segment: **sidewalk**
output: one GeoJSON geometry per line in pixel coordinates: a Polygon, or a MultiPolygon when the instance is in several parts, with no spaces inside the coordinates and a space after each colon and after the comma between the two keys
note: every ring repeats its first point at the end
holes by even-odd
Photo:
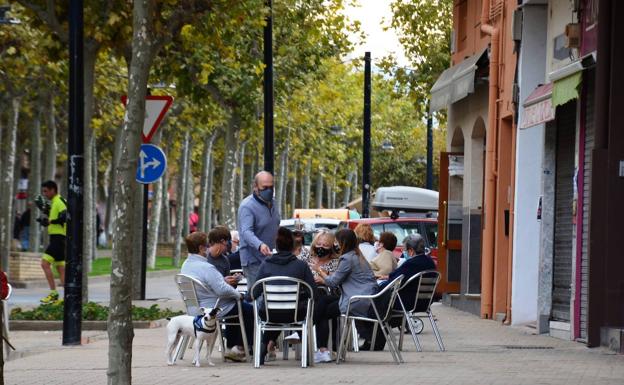
{"type": "MultiPolygon", "coordinates": [[[[602,349],[589,349],[578,343],[534,335],[531,329],[502,326],[493,321],[483,320],[449,307],[437,304],[434,308],[447,351],[438,352],[430,327],[426,326],[421,339],[425,352],[417,353],[408,335],[405,341],[404,364],[396,366],[387,351],[350,353],[346,364],[322,364],[314,368],[302,369],[295,360],[271,362],[258,371],[249,364],[222,363],[217,349],[213,354],[216,367],[206,367],[196,368],[190,366],[191,351],[175,366],[167,366],[164,359],[165,328],[135,330],[133,357],[133,384],[207,383],[222,384],[243,383],[261,384],[270,383],[301,384],[386,384],[390,383],[413,384],[624,384],[624,356],[619,356],[602,349]]],[[[108,341],[103,339],[78,347],[60,347],[60,333],[21,336],[21,332],[15,332],[15,340],[38,342],[46,348],[36,354],[5,363],[6,384],[106,384],[108,341]]]]}

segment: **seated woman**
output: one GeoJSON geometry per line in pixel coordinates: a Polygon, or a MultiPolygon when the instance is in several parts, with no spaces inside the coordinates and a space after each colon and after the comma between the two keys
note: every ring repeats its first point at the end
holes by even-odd
{"type": "Polygon", "coordinates": [[[383,276],[386,276],[396,269],[397,265],[397,260],[392,253],[396,246],[397,242],[396,236],[391,232],[384,232],[380,234],[378,245],[379,251],[376,257],[370,261],[371,268],[376,277],[379,278],[383,276]]]}
{"type": "MultiPolygon", "coordinates": [[[[344,229],[337,232],[336,237],[341,254],[337,270],[333,274],[329,275],[317,265],[313,265],[313,269],[319,274],[315,278],[316,282],[332,288],[340,288],[342,293],[339,299],[329,296],[320,298],[316,301],[314,318],[316,329],[317,343],[319,350],[315,355],[315,362],[330,362],[332,358],[328,348],[329,324],[330,320],[335,321],[342,313],[346,313],[349,299],[355,295],[370,295],[376,293],[378,289],[377,283],[369,264],[359,250],[357,237],[351,229],[344,229]]],[[[367,315],[370,304],[366,302],[356,302],[351,307],[350,314],[361,315],[367,315]]]]}
{"type": "MultiPolygon", "coordinates": [[[[299,279],[305,281],[315,292],[316,286],[312,273],[310,269],[306,263],[298,259],[293,253],[294,243],[294,239],[292,231],[284,227],[279,227],[276,241],[276,245],[277,253],[265,259],[259,268],[256,282],[264,278],[275,276],[284,276],[299,279]]],[[[264,364],[266,354],[268,349],[270,359],[274,359],[275,355],[274,350],[274,342],[280,332],[276,331],[264,333],[260,363],[264,364]]],[[[293,310],[278,311],[271,312],[270,319],[276,322],[293,322],[293,310]]],[[[299,320],[304,319],[306,312],[306,300],[300,301],[302,308],[296,313],[301,316],[299,320]]],[[[260,299],[259,306],[260,317],[264,319],[265,315],[264,302],[260,299]]],[[[253,297],[257,298],[262,295],[262,290],[260,286],[256,286],[253,292],[253,297]]]]}
{"type": "MultiPolygon", "coordinates": [[[[302,254],[300,258],[312,268],[314,265],[318,265],[322,270],[329,274],[330,274],[336,270],[338,265],[338,255],[334,247],[335,241],[334,235],[328,231],[320,231],[315,237],[311,245],[309,253],[302,254]]],[[[314,270],[312,271],[315,276],[319,274],[314,270]]]]}
{"type": "Polygon", "coordinates": [[[374,245],[375,241],[375,237],[371,225],[366,223],[361,223],[356,226],[354,230],[358,240],[359,244],[358,246],[361,253],[363,254],[367,261],[371,261],[376,255],[376,251],[374,245]]]}

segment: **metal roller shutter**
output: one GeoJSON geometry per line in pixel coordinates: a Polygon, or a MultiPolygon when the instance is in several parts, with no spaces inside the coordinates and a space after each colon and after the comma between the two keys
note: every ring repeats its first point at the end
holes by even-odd
{"type": "Polygon", "coordinates": [[[592,152],[594,145],[594,71],[589,71],[585,79],[586,95],[585,119],[584,158],[583,213],[581,264],[581,290],[580,313],[580,338],[587,340],[587,321],[588,299],[589,265],[588,253],[589,239],[589,218],[591,182],[592,152]]]}
{"type": "Polygon", "coordinates": [[[575,142],[576,110],[576,99],[558,108],[556,113],[557,127],[557,142],[555,186],[555,213],[553,271],[553,285],[551,318],[556,321],[570,322],[571,285],[572,281],[573,222],[573,189],[575,142]]]}

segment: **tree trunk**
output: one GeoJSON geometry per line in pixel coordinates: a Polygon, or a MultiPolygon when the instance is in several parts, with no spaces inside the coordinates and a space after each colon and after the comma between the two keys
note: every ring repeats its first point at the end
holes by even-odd
{"type": "Polygon", "coordinates": [[[35,252],[40,252],[40,241],[41,229],[40,225],[36,220],[38,217],[38,210],[33,203],[35,197],[40,193],[41,177],[41,114],[41,109],[35,112],[33,124],[31,126],[30,168],[28,190],[28,207],[30,210],[29,235],[29,250],[35,252]]]}
{"type": "Polygon", "coordinates": [[[239,168],[238,166],[239,171],[238,180],[237,199],[236,206],[239,207],[240,203],[244,198],[244,184],[245,172],[244,174],[245,166],[245,150],[247,141],[243,141],[240,146],[238,160],[239,168]]]}
{"type": "Polygon", "coordinates": [[[223,167],[221,193],[221,216],[220,223],[231,229],[236,228],[236,209],[234,201],[235,197],[235,185],[232,181],[232,176],[235,172],[237,152],[236,147],[236,136],[239,130],[240,124],[240,117],[237,111],[233,111],[229,120],[227,129],[225,133],[225,153],[223,167]]]}
{"type": "Polygon", "coordinates": [[[353,186],[352,188],[353,192],[352,193],[353,199],[356,199],[358,196],[358,171],[356,170],[354,170],[354,181],[352,185],[353,186]]]}
{"type": "Polygon", "coordinates": [[[206,137],[203,154],[202,171],[200,181],[200,195],[199,218],[199,227],[201,231],[207,231],[210,229],[207,227],[209,220],[210,213],[208,210],[208,203],[209,195],[208,186],[210,170],[212,166],[211,160],[212,156],[212,149],[217,132],[215,131],[211,135],[206,137]]]}
{"type": "Polygon", "coordinates": [[[350,201],[351,199],[351,187],[353,184],[353,182],[355,171],[350,171],[347,177],[347,183],[344,192],[343,197],[342,206],[346,207],[350,201]]]}
{"type": "MultiPolygon", "coordinates": [[[[107,212],[106,218],[108,237],[110,239],[112,239],[112,232],[115,226],[116,214],[113,208],[115,204],[115,196],[116,190],[115,185],[110,191],[109,199],[111,203],[109,206],[109,212],[107,212]]],[[[119,166],[123,148],[124,143],[122,141],[122,137],[123,125],[118,128],[116,133],[114,146],[112,163],[113,165],[113,170],[117,170],[119,166]]]]}
{"type": "Polygon", "coordinates": [[[19,97],[11,97],[11,104],[10,119],[7,129],[6,138],[3,142],[4,146],[3,150],[5,157],[3,161],[2,180],[2,191],[0,197],[0,205],[3,209],[0,215],[0,249],[2,270],[8,274],[8,264],[11,247],[13,225],[14,221],[14,208],[13,204],[14,190],[14,172],[16,161],[16,149],[17,133],[19,118],[19,111],[21,102],[19,97]]]}
{"type": "Polygon", "coordinates": [[[109,342],[107,377],[109,385],[132,384],[131,368],[132,364],[132,344],[134,336],[131,309],[132,305],[131,294],[134,273],[132,261],[136,256],[132,254],[133,245],[141,242],[140,238],[134,238],[133,228],[140,227],[140,219],[134,216],[132,208],[140,205],[136,191],[141,189],[135,181],[136,163],[145,113],[145,101],[149,72],[155,51],[153,43],[153,26],[154,4],[149,0],[136,0],[133,6],[133,20],[132,61],[130,66],[128,90],[128,100],[121,140],[123,144],[119,163],[115,171],[115,212],[116,216],[114,232],[110,287],[110,307],[107,326],[109,342]]]}
{"type": "MultiPolygon", "coordinates": [[[[293,166],[293,173],[290,197],[290,205],[291,213],[290,217],[294,217],[294,211],[296,207],[297,186],[298,184],[297,177],[298,169],[298,165],[296,162],[293,166]]],[[[286,218],[288,216],[282,215],[282,217],[286,218]]]]}
{"type": "Polygon", "coordinates": [[[207,190],[206,211],[207,218],[206,225],[206,229],[207,231],[211,229],[213,225],[213,195],[214,173],[214,155],[212,150],[210,154],[209,164],[210,164],[208,177],[206,189],[207,190]]]}
{"type": "Polygon", "coordinates": [[[321,207],[322,209],[323,197],[323,191],[324,193],[323,184],[323,176],[321,170],[319,170],[317,174],[316,183],[316,189],[315,193],[316,203],[316,208],[320,209],[321,207]]]}
{"type": "Polygon", "coordinates": [[[168,191],[169,185],[169,177],[166,172],[160,180],[161,185],[159,198],[161,201],[161,214],[158,238],[158,242],[164,242],[169,243],[171,240],[171,215],[169,201],[169,195],[168,191]]]}
{"type": "Polygon", "coordinates": [[[312,160],[308,159],[306,163],[303,178],[303,182],[302,195],[303,197],[302,208],[307,209],[311,208],[310,207],[311,183],[311,177],[310,179],[311,172],[312,160]]]}
{"type": "Polygon", "coordinates": [[[281,153],[280,156],[279,170],[278,175],[276,179],[277,186],[276,186],[274,203],[275,203],[277,211],[281,213],[283,212],[282,207],[285,187],[285,183],[287,176],[287,165],[288,139],[284,149],[281,153]]]}
{"type": "MultiPolygon", "coordinates": [[[[153,185],[152,203],[148,227],[147,246],[147,267],[153,269],[155,268],[156,260],[156,255],[160,222],[163,199],[162,198],[163,178],[162,178],[154,183],[153,185]]],[[[162,134],[162,130],[158,130],[153,139],[152,143],[159,145],[162,134]]]]}
{"type": "Polygon", "coordinates": [[[44,180],[54,180],[56,172],[56,163],[57,149],[56,136],[57,136],[54,98],[54,94],[50,92],[48,103],[46,125],[46,133],[44,157],[44,166],[42,178],[44,180]]]}
{"type": "Polygon", "coordinates": [[[83,247],[82,254],[83,258],[82,283],[83,299],[86,303],[88,299],[88,273],[92,268],[92,261],[95,257],[94,253],[95,249],[96,234],[95,201],[95,176],[93,175],[94,161],[93,157],[95,144],[95,136],[93,130],[90,129],[91,120],[93,113],[93,101],[95,64],[98,49],[97,44],[84,44],[84,115],[83,119],[84,129],[84,162],[83,189],[84,193],[83,218],[83,247]]]}
{"type": "Polygon", "coordinates": [[[187,163],[187,158],[189,155],[189,148],[190,136],[187,130],[185,134],[183,144],[182,151],[178,173],[179,175],[176,198],[176,224],[174,242],[174,247],[173,266],[180,267],[181,253],[181,245],[185,221],[188,225],[188,217],[185,217],[186,193],[187,184],[185,179],[189,176],[186,170],[187,163]]]}
{"type": "Polygon", "coordinates": [[[186,180],[187,185],[185,190],[186,196],[185,194],[184,219],[185,217],[183,235],[184,236],[188,235],[190,232],[190,225],[189,220],[190,214],[194,208],[194,178],[192,172],[192,141],[189,141],[189,146],[186,165],[185,169],[187,173],[186,180]]]}

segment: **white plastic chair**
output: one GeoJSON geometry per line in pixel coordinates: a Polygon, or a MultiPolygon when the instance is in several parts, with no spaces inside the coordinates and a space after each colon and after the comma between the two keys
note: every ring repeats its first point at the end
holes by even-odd
{"type": "Polygon", "coordinates": [[[258,280],[252,287],[250,292],[253,298],[255,326],[254,349],[254,367],[259,369],[263,331],[298,331],[301,336],[301,366],[306,367],[313,364],[314,333],[312,333],[312,316],[314,293],[312,288],[305,282],[299,279],[283,276],[276,276],[258,280]],[[292,311],[292,322],[276,322],[271,319],[271,311],[292,311]],[[302,298],[302,294],[306,294],[305,314],[300,321],[300,302],[302,298]],[[264,306],[264,317],[260,317],[260,301],[264,306]],[[261,289],[259,295],[254,297],[257,288],[261,289]]]}
{"type": "Polygon", "coordinates": [[[440,351],[446,351],[434,317],[431,308],[436,289],[441,277],[440,273],[434,270],[427,270],[416,274],[402,284],[399,290],[399,302],[401,306],[401,311],[394,310],[393,318],[401,318],[399,345],[399,350],[402,350],[404,333],[404,327],[406,322],[412,336],[417,351],[422,351],[421,345],[417,335],[422,331],[422,326],[418,325],[423,321],[417,316],[424,314],[429,318],[440,351]],[[413,285],[417,285],[414,303],[406,304],[401,300],[400,293],[403,290],[414,289],[413,285]]]}
{"type": "Polygon", "coordinates": [[[341,315],[342,327],[340,342],[336,363],[339,364],[341,360],[346,361],[346,350],[347,340],[351,337],[354,321],[366,322],[374,324],[371,345],[374,346],[378,326],[384,335],[388,343],[389,349],[394,359],[397,364],[404,362],[401,354],[394,340],[389,322],[392,316],[394,303],[404,275],[400,275],[391,282],[381,291],[374,295],[360,295],[352,296],[349,300],[346,313],[341,315]],[[359,301],[368,301],[374,314],[374,318],[369,316],[350,315],[350,311],[352,304],[359,301]],[[380,301],[384,300],[389,295],[387,303],[380,304],[380,301]],[[386,308],[379,308],[380,305],[386,308]]]}

